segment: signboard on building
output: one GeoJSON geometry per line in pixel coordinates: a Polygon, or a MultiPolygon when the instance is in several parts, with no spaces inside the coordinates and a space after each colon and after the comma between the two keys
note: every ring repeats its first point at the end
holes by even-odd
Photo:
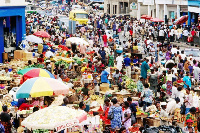
{"type": "Polygon", "coordinates": [[[195,6],[199,7],[200,5],[200,0],[188,0],[188,5],[191,6],[195,6]]]}
{"type": "Polygon", "coordinates": [[[137,10],[137,7],[138,9],[137,3],[133,2],[130,4],[130,10],[137,10]]]}
{"type": "Polygon", "coordinates": [[[143,0],[143,5],[154,5],[154,0],[143,0]]]}

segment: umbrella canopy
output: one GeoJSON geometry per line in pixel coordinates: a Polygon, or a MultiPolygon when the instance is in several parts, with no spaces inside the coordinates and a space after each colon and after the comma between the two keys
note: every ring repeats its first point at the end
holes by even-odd
{"type": "Polygon", "coordinates": [[[43,77],[54,78],[55,79],[54,75],[52,74],[50,73],[52,72],[47,71],[49,70],[38,68],[34,68],[36,69],[32,69],[28,71],[25,73],[24,72],[24,77],[30,78],[39,77],[43,77]]]}
{"type": "Polygon", "coordinates": [[[33,69],[37,69],[33,67],[29,68],[26,68],[18,71],[17,74],[23,75],[29,71],[33,69]]]}
{"type": "Polygon", "coordinates": [[[146,15],[142,15],[141,18],[144,19],[151,19],[151,16],[146,15]]]}
{"type": "Polygon", "coordinates": [[[17,99],[22,98],[29,98],[29,96],[34,97],[48,96],[64,94],[68,94],[69,90],[69,87],[67,85],[60,81],[52,78],[40,77],[35,77],[37,78],[32,78],[27,80],[22,84],[17,92],[16,97],[17,99]]]}
{"type": "Polygon", "coordinates": [[[30,35],[26,37],[26,39],[27,41],[36,43],[41,44],[43,43],[43,40],[42,39],[38,37],[33,35],[30,35]]]}
{"type": "Polygon", "coordinates": [[[89,45],[88,41],[87,43],[83,38],[73,37],[68,38],[66,41],[70,41],[71,43],[82,44],[89,45]]]}
{"type": "Polygon", "coordinates": [[[30,115],[21,122],[22,126],[24,126],[31,130],[42,129],[54,130],[55,128],[56,132],[58,132],[67,128],[72,127],[82,122],[87,119],[87,114],[85,111],[81,110],[77,110],[64,106],[52,106],[42,109],[39,110],[30,115]]]}
{"type": "Polygon", "coordinates": [[[49,38],[51,36],[45,31],[37,31],[39,32],[35,32],[33,35],[40,37],[49,38]]]}
{"type": "Polygon", "coordinates": [[[95,4],[92,5],[94,6],[100,6],[100,4],[99,3],[95,3],[95,4]]]}
{"type": "Polygon", "coordinates": [[[177,20],[175,24],[181,24],[187,21],[188,19],[188,15],[184,15],[186,16],[183,16],[178,19],[177,20]]]}
{"type": "Polygon", "coordinates": [[[155,22],[164,22],[164,21],[158,18],[152,18],[154,19],[150,19],[150,21],[155,22]]]}

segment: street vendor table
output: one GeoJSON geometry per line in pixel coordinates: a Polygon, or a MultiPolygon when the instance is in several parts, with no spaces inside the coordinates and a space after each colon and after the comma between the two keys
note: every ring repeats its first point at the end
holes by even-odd
{"type": "Polygon", "coordinates": [[[118,96],[116,97],[120,96],[124,96],[122,97],[124,98],[130,97],[134,94],[130,93],[123,93],[119,92],[115,92],[114,91],[113,96],[118,96]]]}

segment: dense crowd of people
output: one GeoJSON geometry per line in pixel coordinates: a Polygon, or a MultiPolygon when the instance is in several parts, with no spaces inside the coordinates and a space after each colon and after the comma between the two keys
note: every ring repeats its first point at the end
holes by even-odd
{"type": "MultiPolygon", "coordinates": [[[[133,102],[133,98],[129,97],[121,103],[117,98],[105,94],[104,105],[103,110],[108,124],[110,124],[113,131],[119,130],[119,132],[124,132],[129,133],[129,129],[136,121],[136,114],[138,106],[145,112],[150,112],[151,108],[155,108],[159,115],[161,125],[174,125],[176,109],[180,109],[180,114],[185,115],[184,124],[182,130],[187,133],[197,133],[199,126],[199,119],[196,115],[199,107],[197,95],[195,91],[199,84],[200,62],[191,55],[186,55],[182,45],[195,44],[195,38],[199,37],[200,24],[194,24],[190,26],[185,24],[177,25],[171,25],[160,23],[155,23],[148,20],[143,22],[131,17],[123,16],[118,17],[103,13],[99,13],[98,9],[90,9],[88,24],[80,25],[76,24],[76,33],[70,35],[69,28],[64,24],[59,25],[58,15],[68,15],[71,9],[71,4],[62,5],[62,11],[58,8],[54,9],[57,15],[52,16],[33,14],[26,16],[26,34],[30,35],[37,31],[45,31],[49,33],[50,38],[43,38],[43,44],[38,44],[29,42],[30,47],[27,51],[40,53],[35,65],[40,65],[53,73],[56,79],[63,81],[67,79],[67,72],[72,71],[74,65],[77,72],[79,64],[71,63],[67,66],[54,64],[53,58],[62,51],[58,46],[65,46],[67,51],[67,58],[71,59],[74,57],[84,58],[85,61],[80,65],[81,69],[81,78],[87,74],[92,74],[93,78],[92,85],[95,95],[100,95],[99,83],[106,83],[118,86],[119,91],[126,89],[124,85],[123,77],[133,78],[132,75],[133,71],[137,70],[140,72],[139,77],[135,79],[136,85],[136,93],[139,98],[138,102],[133,102]],[[81,43],[77,45],[66,40],[71,37],[83,38],[88,44],[81,43]],[[111,74],[111,68],[116,70],[111,74]],[[35,52],[35,47],[39,48],[35,52]],[[96,79],[100,75],[100,80],[96,79]],[[108,80],[110,76],[112,80],[108,80]],[[87,54],[91,52],[93,54],[87,54]]],[[[7,133],[10,128],[9,124],[10,119],[6,112],[8,108],[4,107],[1,116],[1,124],[4,126],[7,133]]],[[[83,87],[79,93],[82,100],[90,98],[89,87],[90,84],[81,82],[83,87]]],[[[80,109],[88,111],[86,103],[82,101],[78,104],[80,109]]],[[[30,61],[28,61],[28,67],[34,64],[30,61]]],[[[64,101],[65,107],[68,103],[66,97],[64,101]]],[[[141,133],[143,128],[140,127],[141,133]]]]}

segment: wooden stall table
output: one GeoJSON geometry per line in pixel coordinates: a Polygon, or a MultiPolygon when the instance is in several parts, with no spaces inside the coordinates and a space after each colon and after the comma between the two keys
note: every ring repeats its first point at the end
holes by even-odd
{"type": "Polygon", "coordinates": [[[130,97],[134,94],[130,93],[123,93],[119,92],[115,92],[114,91],[113,96],[119,97],[122,96],[124,98],[130,97]]]}
{"type": "Polygon", "coordinates": [[[149,126],[158,127],[160,126],[160,119],[158,118],[144,118],[143,120],[144,124],[148,124],[149,126]]]}
{"type": "Polygon", "coordinates": [[[149,116],[145,114],[141,115],[136,115],[136,120],[137,124],[141,124],[139,125],[143,126],[143,119],[149,116]]]}

